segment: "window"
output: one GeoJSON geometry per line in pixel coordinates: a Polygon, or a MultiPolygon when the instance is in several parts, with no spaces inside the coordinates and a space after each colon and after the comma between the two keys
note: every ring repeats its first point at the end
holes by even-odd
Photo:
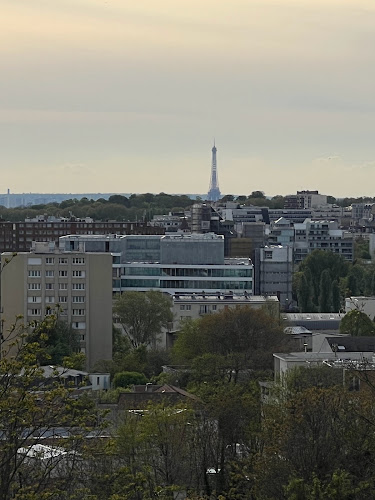
{"type": "Polygon", "coordinates": [[[85,283],[72,283],[72,290],[85,290],[85,283]]]}
{"type": "Polygon", "coordinates": [[[270,251],[265,251],[264,253],[265,259],[272,259],[272,253],[274,252],[270,251]]]}
{"type": "Polygon", "coordinates": [[[50,265],[54,264],[55,260],[53,257],[47,257],[45,261],[46,263],[46,264],[50,265]]]}
{"type": "Polygon", "coordinates": [[[74,271],[73,269],[72,274],[72,276],[75,277],[84,278],[85,276],[85,271],[74,271]]]}
{"type": "Polygon", "coordinates": [[[39,270],[29,270],[28,272],[28,276],[32,278],[37,278],[41,277],[41,271],[39,270]]]}
{"type": "Polygon", "coordinates": [[[68,271],[66,270],[60,270],[59,273],[59,277],[67,277],[68,275],[68,271]]]}
{"type": "Polygon", "coordinates": [[[73,309],[72,311],[72,315],[75,316],[81,316],[85,315],[85,309],[73,309]]]}
{"type": "Polygon", "coordinates": [[[217,305],[212,305],[212,310],[216,310],[215,311],[217,310],[217,305]]]}
{"type": "Polygon", "coordinates": [[[191,310],[191,305],[186,305],[186,310],[191,310]]]}
{"type": "Polygon", "coordinates": [[[72,263],[75,264],[85,264],[85,259],[82,257],[75,257],[72,259],[72,263]]]}
{"type": "Polygon", "coordinates": [[[85,296],[73,296],[72,298],[72,302],[75,303],[84,303],[85,301],[85,296]]]}
{"type": "Polygon", "coordinates": [[[33,316],[40,316],[41,314],[41,309],[29,309],[28,311],[28,315],[33,316]]]}
{"type": "Polygon", "coordinates": [[[59,296],[58,299],[59,303],[66,303],[67,301],[67,296],[59,296]]]}
{"type": "Polygon", "coordinates": [[[28,265],[41,265],[41,260],[43,259],[39,258],[28,258],[28,265]]]}
{"type": "Polygon", "coordinates": [[[85,329],[86,327],[86,323],[84,322],[73,322],[72,325],[73,329],[85,329]]]}
{"type": "Polygon", "coordinates": [[[53,278],[54,276],[54,271],[52,270],[46,270],[45,272],[45,276],[49,278],[53,278]]]}
{"type": "Polygon", "coordinates": [[[55,297],[53,296],[46,296],[45,298],[45,302],[48,303],[54,303],[55,301],[55,297]]]}
{"type": "Polygon", "coordinates": [[[59,290],[67,290],[68,288],[68,284],[66,283],[59,283],[59,290]]]}
{"type": "Polygon", "coordinates": [[[48,290],[53,290],[54,288],[54,283],[46,283],[45,285],[45,289],[48,290]]]}
{"type": "Polygon", "coordinates": [[[66,258],[59,258],[59,264],[66,265],[68,264],[68,259],[66,258]]]}
{"type": "Polygon", "coordinates": [[[28,303],[41,303],[41,298],[39,295],[38,297],[34,296],[32,297],[28,297],[28,303]]]}
{"type": "Polygon", "coordinates": [[[29,283],[28,285],[28,289],[31,290],[41,290],[41,284],[39,283],[29,283]]]}
{"type": "Polygon", "coordinates": [[[185,305],[180,305],[180,310],[185,310],[185,305]]]}

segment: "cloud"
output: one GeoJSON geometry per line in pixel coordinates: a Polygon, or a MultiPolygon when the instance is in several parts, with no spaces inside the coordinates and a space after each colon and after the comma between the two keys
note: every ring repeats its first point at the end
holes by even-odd
{"type": "Polygon", "coordinates": [[[358,170],[371,170],[375,169],[375,160],[371,160],[373,161],[367,161],[357,164],[352,164],[348,169],[353,171],[358,170]]]}
{"type": "Polygon", "coordinates": [[[62,168],[65,174],[76,176],[74,175],[85,175],[92,174],[93,170],[89,167],[86,165],[82,163],[68,163],[63,165],[59,168],[62,168]]]}
{"type": "Polygon", "coordinates": [[[340,162],[342,161],[342,157],[339,155],[335,154],[331,154],[331,155],[324,156],[316,158],[313,161],[313,163],[324,164],[335,163],[340,162]]]}

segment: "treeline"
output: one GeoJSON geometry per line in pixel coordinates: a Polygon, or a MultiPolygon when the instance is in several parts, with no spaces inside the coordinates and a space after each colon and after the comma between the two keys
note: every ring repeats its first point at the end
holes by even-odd
{"type": "Polygon", "coordinates": [[[129,197],[121,195],[111,195],[108,200],[101,198],[95,201],[87,198],[77,199],[69,199],[59,203],[54,203],[34,205],[30,207],[20,207],[8,209],[4,207],[0,207],[0,215],[2,219],[13,222],[22,221],[26,218],[32,218],[42,214],[58,217],[70,217],[71,214],[79,218],[90,217],[96,220],[110,220],[125,221],[150,220],[155,215],[162,214],[166,214],[170,212],[182,212],[193,204],[194,200],[185,195],[171,195],[163,193],[157,194],[146,193],[138,195],[134,194],[129,197]]]}
{"type": "MultiPolygon", "coordinates": [[[[281,383],[272,384],[272,352],[291,352],[292,348],[276,317],[272,316],[269,308],[256,310],[244,307],[227,310],[186,323],[179,334],[171,355],[173,363],[184,363],[167,374],[160,374],[156,381],[180,386],[182,399],[174,406],[168,399],[168,387],[160,403],[111,414],[102,411],[90,392],[76,391],[57,377],[53,380],[43,379],[39,360],[49,354],[48,341],[56,322],[50,317],[37,325],[27,325],[35,330],[31,338],[17,321],[9,335],[23,332],[23,342],[17,343],[17,356],[2,358],[0,365],[0,421],[2,436],[0,443],[0,500],[30,500],[38,498],[66,500],[170,500],[177,498],[188,500],[238,500],[295,499],[372,500],[375,483],[375,421],[374,388],[370,371],[359,372],[355,369],[298,367],[286,374],[281,383]]],[[[144,345],[131,348],[134,366],[143,369],[144,345]]]]}
{"type": "Polygon", "coordinates": [[[293,287],[294,299],[297,300],[300,312],[339,312],[344,306],[345,297],[365,295],[365,296],[375,296],[375,268],[374,264],[363,263],[363,258],[370,258],[368,251],[368,243],[360,237],[355,244],[355,253],[358,257],[353,263],[346,260],[341,256],[332,252],[319,250],[314,250],[300,265],[298,271],[294,274],[293,287]]]}

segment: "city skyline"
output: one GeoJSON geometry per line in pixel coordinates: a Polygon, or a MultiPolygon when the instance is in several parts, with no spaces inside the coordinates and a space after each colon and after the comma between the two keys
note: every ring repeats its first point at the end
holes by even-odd
{"type": "Polygon", "coordinates": [[[260,189],[270,196],[311,189],[337,197],[371,195],[375,176],[375,148],[373,142],[375,123],[372,82],[375,70],[373,51],[375,6],[368,0],[269,0],[199,1],[143,0],[130,4],[115,0],[67,0],[63,2],[38,0],[4,0],[2,7],[1,49],[3,69],[0,98],[0,138],[1,192],[63,192],[206,193],[211,164],[211,147],[214,136],[219,150],[220,190],[224,193],[248,194],[260,189]]]}

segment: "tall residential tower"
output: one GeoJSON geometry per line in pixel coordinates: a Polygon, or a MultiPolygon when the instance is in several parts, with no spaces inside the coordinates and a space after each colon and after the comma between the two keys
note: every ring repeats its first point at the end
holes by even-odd
{"type": "Polygon", "coordinates": [[[207,198],[210,201],[214,201],[214,202],[219,200],[221,196],[221,192],[220,192],[218,179],[217,168],[216,155],[217,149],[215,145],[215,141],[214,140],[214,145],[212,149],[212,160],[211,173],[210,184],[208,193],[207,198]]]}

